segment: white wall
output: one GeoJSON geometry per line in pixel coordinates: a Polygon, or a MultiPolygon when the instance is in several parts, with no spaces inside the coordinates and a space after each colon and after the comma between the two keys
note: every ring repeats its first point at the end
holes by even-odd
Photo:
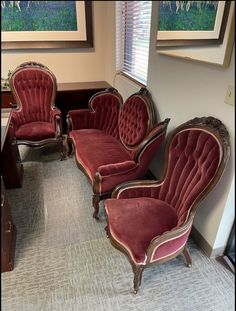
{"type": "Polygon", "coordinates": [[[235,217],[235,208],[234,210],[235,204],[235,179],[233,176],[233,180],[231,184],[230,190],[225,207],[224,213],[223,213],[220,224],[218,230],[214,246],[215,249],[218,249],[227,244],[228,237],[233,226],[233,224],[235,217]]]}
{"type": "Polygon", "coordinates": [[[93,1],[93,22],[94,44],[94,49],[62,49],[20,50],[10,51],[2,50],[2,62],[1,77],[6,78],[8,71],[16,68],[20,63],[31,60],[43,63],[53,71],[57,78],[57,82],[73,82],[96,81],[105,81],[105,68],[106,60],[104,56],[105,50],[105,45],[106,21],[104,17],[106,14],[106,1],[93,1]]]}
{"type": "MultiPolygon", "coordinates": [[[[147,87],[151,93],[159,113],[161,119],[168,117],[172,118],[168,129],[169,132],[178,125],[188,120],[197,116],[213,116],[220,119],[226,126],[230,134],[231,140],[232,154],[227,166],[225,173],[215,188],[202,203],[194,221],[194,226],[200,233],[208,243],[212,249],[225,247],[229,232],[228,228],[225,230],[219,229],[222,219],[228,219],[232,213],[233,205],[227,201],[233,177],[234,167],[234,156],[235,138],[234,131],[235,127],[234,118],[234,107],[224,103],[225,94],[228,85],[234,85],[234,48],[230,66],[226,68],[210,64],[161,55],[156,50],[156,31],[158,15],[158,8],[157,1],[153,1],[153,7],[150,50],[149,61],[148,80],[147,87]]],[[[114,65],[110,69],[110,73],[106,73],[107,81],[112,84],[115,80],[114,86],[119,90],[125,99],[134,92],[138,90],[138,86],[123,77],[116,76],[113,80],[111,78],[114,74],[114,65]]],[[[115,10],[115,4],[109,0],[108,7],[108,29],[114,29],[114,20],[111,12],[115,10]]],[[[151,169],[156,176],[160,176],[161,165],[160,164],[161,159],[159,153],[152,162],[151,169]]],[[[108,41],[113,43],[115,35],[115,31],[108,33],[108,41]]],[[[114,64],[114,55],[112,53],[107,60],[109,64],[114,64]]],[[[229,228],[232,223],[228,223],[229,228]]],[[[109,49],[114,51],[111,46],[109,49]]]]}

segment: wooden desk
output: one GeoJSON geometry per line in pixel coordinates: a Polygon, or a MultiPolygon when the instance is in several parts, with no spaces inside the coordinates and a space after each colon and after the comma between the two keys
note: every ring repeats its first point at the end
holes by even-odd
{"type": "Polygon", "coordinates": [[[14,264],[15,249],[16,239],[16,227],[13,221],[5,190],[5,187],[8,186],[7,188],[20,187],[22,182],[23,167],[20,161],[19,151],[17,145],[12,145],[11,142],[10,124],[11,114],[12,109],[2,109],[1,112],[1,272],[5,272],[13,270],[14,264]],[[19,163],[16,163],[16,158],[19,163]]]}
{"type": "Polygon", "coordinates": [[[22,186],[23,176],[23,164],[22,166],[19,150],[15,140],[13,140],[13,134],[11,131],[11,127],[10,122],[12,109],[1,109],[1,174],[3,177],[4,184],[6,189],[17,188],[22,186]]]}
{"type": "MultiPolygon", "coordinates": [[[[106,89],[111,87],[111,85],[104,81],[96,81],[94,82],[80,82],[62,83],[58,83],[58,88],[56,97],[55,102],[55,106],[61,110],[62,116],[62,126],[64,135],[67,131],[66,116],[69,110],[79,109],[83,109],[88,108],[88,103],[90,98],[95,94],[106,89]]],[[[14,107],[15,103],[12,95],[10,90],[1,90],[1,108],[7,108],[14,107]]]]}

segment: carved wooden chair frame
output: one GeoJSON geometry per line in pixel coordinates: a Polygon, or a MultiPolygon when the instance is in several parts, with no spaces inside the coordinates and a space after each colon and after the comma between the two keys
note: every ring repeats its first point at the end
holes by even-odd
{"type": "MultiPolygon", "coordinates": [[[[32,61],[28,61],[21,64],[12,72],[9,81],[10,88],[13,95],[16,101],[16,108],[13,110],[17,112],[21,110],[21,101],[17,94],[13,85],[13,79],[14,75],[23,69],[28,68],[38,68],[50,75],[54,85],[52,98],[51,103],[51,109],[55,109],[55,99],[57,91],[57,83],[56,78],[53,72],[49,68],[42,64],[37,62],[32,61]]],[[[55,119],[56,133],[55,138],[51,138],[45,139],[38,141],[31,141],[22,139],[22,140],[13,139],[13,143],[15,143],[18,145],[24,145],[38,149],[45,147],[47,145],[56,144],[60,145],[61,153],[61,160],[66,159],[66,149],[63,143],[62,128],[62,124],[60,115],[55,115],[55,119]]]]}
{"type": "MultiPolygon", "coordinates": [[[[187,267],[192,267],[192,260],[187,245],[187,241],[185,244],[180,250],[162,259],[152,262],[152,256],[155,249],[160,245],[166,242],[179,237],[188,232],[190,232],[195,214],[200,203],[215,186],[219,180],[223,173],[230,154],[230,148],[229,135],[227,130],[221,121],[213,117],[203,117],[201,118],[195,118],[181,125],[174,130],[168,140],[165,151],[165,157],[163,173],[160,180],[144,180],[124,183],[116,187],[112,194],[112,198],[119,198],[119,195],[124,191],[134,188],[145,188],[145,194],[148,187],[151,193],[151,188],[160,186],[164,180],[167,172],[168,164],[168,151],[173,137],[181,130],[191,128],[197,128],[209,131],[220,143],[222,151],[222,159],[215,176],[193,204],[191,211],[184,224],[177,229],[172,231],[168,231],[152,240],[149,245],[146,254],[147,259],[144,265],[140,265],[136,264],[127,249],[115,240],[109,230],[109,226],[105,228],[107,235],[112,245],[126,255],[132,267],[134,275],[133,285],[134,284],[133,292],[136,294],[141,284],[142,274],[145,268],[171,260],[181,254],[185,259],[187,267]]],[[[107,221],[109,225],[109,221],[107,216],[107,221]]]]}

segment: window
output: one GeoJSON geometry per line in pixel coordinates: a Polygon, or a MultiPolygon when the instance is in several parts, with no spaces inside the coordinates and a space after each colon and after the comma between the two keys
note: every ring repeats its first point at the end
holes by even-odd
{"type": "Polygon", "coordinates": [[[116,1],[116,70],[121,71],[125,74],[143,84],[146,85],[147,79],[150,34],[151,16],[151,11],[152,1],[116,1]]]}

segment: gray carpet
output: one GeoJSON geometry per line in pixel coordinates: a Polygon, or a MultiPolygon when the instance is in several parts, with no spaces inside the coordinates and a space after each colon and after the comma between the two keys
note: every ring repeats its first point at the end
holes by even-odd
{"type": "Polygon", "coordinates": [[[22,189],[7,190],[8,199],[17,229],[17,239],[15,261],[15,267],[13,271],[2,274],[2,311],[80,311],[132,310],[165,311],[221,311],[234,310],[234,274],[220,264],[217,260],[207,258],[192,241],[188,242],[193,261],[193,268],[187,268],[184,264],[181,256],[167,263],[144,270],[141,289],[136,296],[132,294],[133,276],[131,267],[124,255],[112,247],[105,234],[104,228],[106,224],[104,217],[98,223],[92,216],[92,190],[86,178],[79,170],[76,165],[73,156],[64,161],[59,161],[59,152],[49,147],[43,150],[33,150],[22,146],[20,150],[24,168],[24,179],[22,189]]]}

